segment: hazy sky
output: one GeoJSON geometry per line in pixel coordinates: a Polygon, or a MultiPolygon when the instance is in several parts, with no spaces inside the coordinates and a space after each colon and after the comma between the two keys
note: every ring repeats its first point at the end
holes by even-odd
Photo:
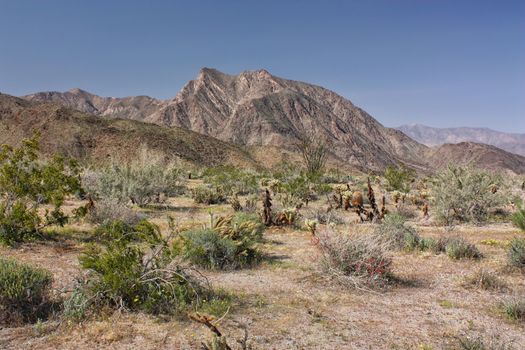
{"type": "Polygon", "coordinates": [[[149,95],[160,98],[170,98],[205,65],[234,75],[244,70],[265,68],[275,75],[322,85],[346,97],[388,126],[410,123],[420,123],[435,126],[482,126],[499,130],[525,133],[525,1],[396,0],[328,1],[248,1],[153,1],[0,0],[0,92],[16,95],[48,90],[64,91],[77,87],[105,96],[149,95]]]}

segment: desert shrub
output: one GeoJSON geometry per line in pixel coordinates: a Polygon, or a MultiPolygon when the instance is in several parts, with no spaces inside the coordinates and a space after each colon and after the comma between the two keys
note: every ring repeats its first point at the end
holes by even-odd
{"type": "Polygon", "coordinates": [[[126,163],[122,163],[114,162],[107,167],[96,170],[86,170],[83,174],[82,179],[82,183],[85,189],[97,198],[109,198],[124,203],[131,202],[138,205],[144,205],[162,200],[162,194],[169,196],[176,195],[181,193],[185,190],[186,173],[173,163],[166,162],[162,156],[155,154],[143,147],[140,151],[139,156],[135,159],[126,163]]]}
{"type": "Polygon", "coordinates": [[[509,262],[511,265],[525,270],[525,238],[520,238],[516,237],[512,239],[509,247],[508,254],[507,252],[509,262]]]}
{"type": "Polygon", "coordinates": [[[43,227],[51,225],[64,225],[68,219],[61,209],[63,203],[66,196],[81,191],[80,182],[78,178],[78,165],[73,161],[66,161],[63,157],[55,156],[50,160],[46,161],[39,159],[39,138],[38,134],[29,139],[24,140],[19,148],[13,148],[7,145],[3,145],[0,150],[0,242],[9,245],[36,237],[43,227]],[[45,204],[52,208],[43,210],[43,215],[39,215],[40,209],[45,204]]]}
{"type": "Polygon", "coordinates": [[[89,210],[85,218],[90,223],[101,225],[116,221],[121,221],[129,225],[133,225],[144,219],[145,216],[133,210],[127,206],[114,199],[108,198],[97,201],[93,208],[89,210]]]}
{"type": "Polygon", "coordinates": [[[108,242],[108,241],[125,243],[132,242],[137,242],[141,241],[151,243],[153,244],[161,241],[161,236],[160,229],[155,225],[146,220],[142,220],[135,224],[131,224],[118,220],[116,221],[108,222],[97,227],[94,232],[95,237],[102,241],[108,242]]]}
{"type": "Polygon", "coordinates": [[[227,195],[239,195],[254,194],[258,192],[260,175],[253,171],[238,168],[231,166],[218,166],[220,167],[208,168],[203,173],[203,177],[206,182],[219,189],[227,195]]]}
{"type": "Polygon", "coordinates": [[[471,286],[482,289],[487,290],[501,290],[506,288],[506,284],[493,272],[488,271],[483,269],[479,269],[474,273],[466,277],[465,282],[466,286],[471,286]]]}
{"type": "Polygon", "coordinates": [[[476,223],[480,223],[486,221],[489,211],[503,203],[503,197],[499,189],[502,184],[502,177],[486,172],[469,167],[463,167],[450,164],[448,167],[437,175],[433,182],[432,190],[433,198],[433,206],[438,220],[445,225],[452,225],[454,221],[466,222],[471,221],[476,223]]]}
{"type": "Polygon", "coordinates": [[[35,268],[28,265],[19,263],[11,259],[0,258],[0,324],[18,323],[25,322],[33,322],[40,318],[44,318],[50,302],[49,294],[52,282],[52,276],[49,271],[39,268],[35,268]]]}
{"type": "Polygon", "coordinates": [[[376,235],[346,235],[337,233],[330,230],[325,230],[318,233],[317,247],[321,255],[319,261],[323,270],[330,276],[333,276],[341,282],[355,287],[380,285],[386,281],[391,272],[390,268],[392,260],[387,254],[388,247],[381,238],[376,235]]]}
{"type": "Polygon", "coordinates": [[[387,185],[388,190],[393,191],[393,190],[402,192],[407,193],[410,191],[410,183],[414,180],[415,176],[415,172],[412,170],[404,166],[398,167],[388,166],[385,171],[384,175],[387,185]]]}
{"type": "Polygon", "coordinates": [[[193,199],[196,203],[203,204],[208,204],[206,205],[225,203],[227,200],[227,198],[222,190],[218,188],[212,188],[205,186],[199,186],[191,190],[191,195],[193,199]]]}
{"type": "Polygon", "coordinates": [[[454,237],[450,237],[447,241],[445,247],[445,251],[447,255],[451,258],[456,260],[465,258],[470,259],[478,259],[482,257],[481,253],[476,246],[470,243],[463,238],[458,236],[454,237]]]}
{"type": "Polygon", "coordinates": [[[505,314],[509,319],[514,320],[521,321],[525,321],[525,298],[514,297],[504,301],[502,306],[505,314]]]}
{"type": "Polygon", "coordinates": [[[321,183],[328,184],[345,184],[349,183],[353,181],[353,177],[341,171],[337,168],[329,168],[323,175],[321,179],[321,183]]]}
{"type": "MultiPolygon", "coordinates": [[[[88,245],[79,259],[82,268],[87,269],[89,273],[85,282],[79,286],[80,301],[84,298],[83,293],[90,301],[90,306],[97,308],[105,305],[114,308],[124,308],[130,310],[138,310],[156,314],[171,314],[189,306],[198,304],[202,298],[207,296],[208,290],[197,277],[191,274],[189,270],[176,263],[176,251],[170,248],[168,241],[162,238],[156,226],[146,222],[142,222],[131,228],[121,223],[117,223],[109,228],[108,236],[115,239],[108,239],[99,244],[88,245]]],[[[79,308],[71,307],[74,312],[79,308]]]]}
{"type": "Polygon", "coordinates": [[[403,249],[411,251],[419,248],[422,239],[413,227],[406,225],[404,217],[398,214],[387,214],[382,223],[377,226],[374,233],[384,241],[387,245],[393,249],[403,249]]]}
{"type": "Polygon", "coordinates": [[[277,193],[277,198],[284,208],[288,208],[300,206],[303,203],[307,203],[313,199],[313,191],[311,187],[313,186],[311,182],[306,175],[301,174],[279,179],[273,187],[272,190],[277,193]]]}
{"type": "Polygon", "coordinates": [[[265,227],[257,216],[243,213],[239,213],[230,216],[218,218],[211,229],[194,230],[185,232],[181,234],[182,244],[182,250],[185,258],[193,263],[206,268],[217,269],[238,268],[250,265],[259,260],[261,256],[258,246],[262,239],[262,235],[265,227]]]}
{"type": "Polygon", "coordinates": [[[512,214],[511,219],[513,224],[520,229],[520,230],[525,231],[525,209],[523,206],[523,201],[519,197],[515,200],[516,206],[516,211],[512,214]]]}

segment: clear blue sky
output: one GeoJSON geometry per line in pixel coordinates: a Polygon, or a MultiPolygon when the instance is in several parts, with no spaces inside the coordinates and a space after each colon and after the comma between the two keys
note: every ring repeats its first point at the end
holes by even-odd
{"type": "Polygon", "coordinates": [[[346,97],[370,113],[385,125],[394,126],[405,123],[421,123],[433,126],[483,126],[505,131],[525,132],[525,1],[398,0],[324,1],[249,1],[160,1],[0,0],[0,91],[14,95],[50,90],[63,91],[77,87],[105,96],[149,95],[160,98],[170,98],[204,66],[213,67],[228,73],[264,68],[278,76],[322,85],[346,97]]]}

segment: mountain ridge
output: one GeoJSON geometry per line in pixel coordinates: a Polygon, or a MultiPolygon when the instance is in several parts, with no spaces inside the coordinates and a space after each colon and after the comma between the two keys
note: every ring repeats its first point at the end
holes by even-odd
{"type": "MultiPolygon", "coordinates": [[[[266,70],[244,71],[237,75],[227,74],[216,69],[204,67],[200,70],[195,79],[188,81],[172,99],[160,100],[145,96],[117,98],[96,96],[80,89],[73,89],[64,93],[37,93],[25,96],[26,100],[40,102],[51,101],[95,115],[138,120],[167,127],[179,127],[244,147],[265,147],[293,151],[298,139],[312,133],[316,138],[329,144],[331,156],[339,162],[367,171],[382,171],[386,166],[402,163],[423,171],[435,168],[432,162],[433,155],[439,153],[442,159],[457,159],[463,150],[457,146],[447,147],[440,150],[426,146],[409,137],[402,131],[384,126],[365,111],[337,93],[320,86],[274,76],[266,70]]],[[[481,145],[471,148],[477,152],[485,155],[487,159],[471,153],[471,161],[480,167],[491,168],[495,159],[492,155],[496,151],[481,145]]],[[[520,160],[506,153],[499,154],[509,161],[497,164],[512,165],[512,171],[522,171],[520,160]]]]}
{"type": "Polygon", "coordinates": [[[396,128],[417,141],[429,146],[439,146],[448,143],[473,142],[482,143],[495,146],[509,152],[525,156],[525,133],[511,133],[493,130],[489,128],[475,127],[461,127],[441,128],[431,127],[421,124],[405,124],[396,128]]]}

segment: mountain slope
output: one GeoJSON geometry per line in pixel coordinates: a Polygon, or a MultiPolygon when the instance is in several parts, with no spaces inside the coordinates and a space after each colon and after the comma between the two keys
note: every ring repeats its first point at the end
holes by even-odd
{"type": "Polygon", "coordinates": [[[482,143],[495,146],[509,152],[525,156],[525,134],[507,133],[497,131],[486,128],[471,128],[467,127],[453,128],[438,128],[430,127],[418,124],[412,124],[410,125],[403,125],[397,128],[398,129],[417,141],[429,146],[438,146],[447,143],[471,142],[482,143]]]}
{"type": "Polygon", "coordinates": [[[81,112],[53,103],[41,103],[31,102],[8,95],[0,94],[0,144],[17,145],[24,138],[31,136],[34,130],[42,134],[41,145],[42,151],[47,154],[58,152],[75,158],[96,161],[104,161],[112,158],[125,159],[132,157],[143,144],[154,151],[160,152],[170,159],[179,158],[196,164],[212,166],[226,163],[242,166],[257,167],[256,163],[248,153],[231,144],[181,128],[167,128],[152,124],[131,120],[100,117],[81,112]]]}

